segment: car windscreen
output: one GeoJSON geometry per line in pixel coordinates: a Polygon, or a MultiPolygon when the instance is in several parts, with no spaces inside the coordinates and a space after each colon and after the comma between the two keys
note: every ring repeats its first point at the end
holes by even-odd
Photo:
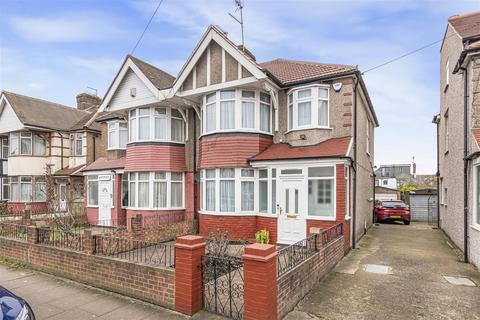
{"type": "Polygon", "coordinates": [[[392,201],[388,202],[382,202],[382,206],[386,208],[406,208],[406,205],[402,202],[397,202],[392,201]]]}

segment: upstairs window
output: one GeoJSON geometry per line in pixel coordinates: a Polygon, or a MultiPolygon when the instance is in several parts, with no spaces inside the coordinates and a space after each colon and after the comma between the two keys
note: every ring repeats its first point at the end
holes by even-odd
{"type": "Polygon", "coordinates": [[[8,138],[5,138],[1,139],[1,147],[0,154],[1,158],[6,159],[7,159],[9,152],[9,147],[8,138]]]}
{"type": "Polygon", "coordinates": [[[32,134],[32,132],[17,132],[15,133],[10,133],[9,139],[11,143],[3,144],[2,152],[6,152],[8,147],[10,151],[9,155],[25,155],[46,156],[46,140],[42,135],[38,134],[32,134]]]}
{"type": "Polygon", "coordinates": [[[121,149],[125,149],[128,141],[128,126],[126,122],[122,121],[114,121],[108,123],[108,149],[110,150],[121,149]]]}
{"type": "Polygon", "coordinates": [[[203,133],[228,132],[239,131],[271,133],[272,112],[271,107],[270,95],[261,91],[251,90],[234,89],[232,90],[224,90],[209,94],[204,97],[202,112],[203,112],[203,133]]]}
{"type": "Polygon", "coordinates": [[[185,139],[185,132],[184,119],[181,112],[179,110],[167,107],[154,107],[150,108],[140,108],[129,111],[129,128],[127,132],[129,132],[129,142],[146,141],[162,141],[183,143],[185,139]]]}
{"type": "Polygon", "coordinates": [[[289,92],[288,99],[288,130],[297,130],[313,128],[329,128],[330,124],[329,119],[329,87],[320,85],[316,85],[309,87],[296,89],[289,92]]]}
{"type": "Polygon", "coordinates": [[[70,135],[70,152],[71,156],[82,156],[83,154],[83,133],[74,133],[70,135]]]}

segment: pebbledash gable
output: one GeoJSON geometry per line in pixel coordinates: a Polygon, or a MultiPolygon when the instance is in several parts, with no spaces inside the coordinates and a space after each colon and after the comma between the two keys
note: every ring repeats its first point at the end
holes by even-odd
{"type": "Polygon", "coordinates": [[[363,178],[372,175],[374,130],[378,123],[364,83],[357,68],[352,66],[278,59],[259,64],[251,53],[234,44],[222,31],[210,25],[176,78],[130,54],[126,57],[105,96],[95,118],[91,120],[99,125],[107,136],[106,156],[83,169],[87,197],[86,202],[89,219],[108,223],[138,215],[142,217],[183,214],[185,219],[199,219],[199,234],[206,235],[219,229],[228,230],[234,239],[253,240],[260,229],[269,230],[271,243],[290,244],[299,241],[322,228],[345,222],[348,245],[356,225],[350,221],[357,207],[370,207],[357,215],[359,225],[367,227],[371,222],[372,203],[369,195],[370,181],[363,178]],[[358,174],[356,188],[353,177],[359,170],[366,170],[368,174],[358,174]],[[357,204],[352,201],[356,191],[357,204]]]}

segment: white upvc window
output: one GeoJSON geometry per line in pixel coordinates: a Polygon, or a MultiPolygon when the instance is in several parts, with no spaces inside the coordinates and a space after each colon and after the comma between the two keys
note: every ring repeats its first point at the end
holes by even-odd
{"type": "Polygon", "coordinates": [[[204,96],[202,109],[203,115],[202,132],[206,134],[220,132],[255,132],[271,134],[272,130],[271,126],[272,118],[270,95],[259,90],[230,89],[215,92],[204,96]]]}
{"type": "Polygon", "coordinates": [[[83,133],[74,133],[70,135],[70,155],[73,156],[82,156],[83,154],[83,133]]]}
{"type": "Polygon", "coordinates": [[[129,200],[128,207],[132,209],[161,210],[184,209],[184,177],[183,172],[171,172],[162,171],[158,172],[134,172],[128,174],[128,196],[129,200]]]}
{"type": "Polygon", "coordinates": [[[366,124],[366,152],[369,156],[370,154],[370,142],[371,144],[370,135],[370,121],[367,117],[366,124]]]}
{"type": "Polygon", "coordinates": [[[129,126],[128,130],[129,134],[129,142],[154,141],[160,141],[184,143],[185,139],[185,121],[180,111],[176,109],[168,107],[140,107],[129,112],[129,126]]]}
{"type": "Polygon", "coordinates": [[[445,65],[445,86],[448,86],[449,85],[450,71],[449,65],[449,61],[448,59],[445,65]]]}
{"type": "Polygon", "coordinates": [[[238,213],[251,214],[259,213],[264,214],[276,213],[276,169],[232,168],[218,168],[214,169],[207,169],[200,172],[200,200],[202,212],[207,213],[232,214],[238,213]]]}
{"type": "Polygon", "coordinates": [[[10,198],[10,192],[9,187],[10,189],[9,178],[7,177],[3,178],[2,179],[2,188],[0,192],[1,192],[1,196],[2,200],[9,200],[10,198]]]}
{"type": "Polygon", "coordinates": [[[287,112],[288,122],[288,130],[299,130],[313,128],[317,128],[330,129],[329,86],[321,85],[313,85],[311,86],[293,89],[288,92],[288,108],[287,112]]]}
{"type": "Polygon", "coordinates": [[[107,123],[108,127],[108,149],[110,150],[125,149],[128,142],[128,126],[127,122],[123,121],[111,121],[107,123]]]}
{"type": "Polygon", "coordinates": [[[40,177],[35,177],[35,190],[34,201],[41,202],[47,201],[46,200],[46,191],[47,193],[46,186],[46,182],[45,177],[38,176],[40,177]]]}
{"type": "Polygon", "coordinates": [[[89,175],[87,178],[87,193],[88,201],[87,203],[89,207],[97,207],[98,205],[99,193],[99,183],[98,176],[96,175],[89,175]]]}
{"type": "Polygon", "coordinates": [[[480,228],[480,163],[478,163],[473,167],[474,169],[474,203],[473,208],[474,206],[473,215],[473,224],[477,229],[480,228]]]}
{"type": "Polygon", "coordinates": [[[335,166],[321,166],[316,167],[308,167],[308,215],[318,217],[335,218],[335,166]]]}
{"type": "Polygon", "coordinates": [[[1,138],[1,143],[0,158],[5,159],[7,159],[9,154],[9,147],[8,138],[3,138],[2,140],[1,138]]]}
{"type": "Polygon", "coordinates": [[[12,155],[25,155],[46,156],[46,140],[42,135],[38,134],[32,134],[32,132],[13,132],[15,133],[10,133],[9,137],[10,143],[3,144],[2,152],[5,152],[8,147],[10,151],[9,154],[12,155]]]}

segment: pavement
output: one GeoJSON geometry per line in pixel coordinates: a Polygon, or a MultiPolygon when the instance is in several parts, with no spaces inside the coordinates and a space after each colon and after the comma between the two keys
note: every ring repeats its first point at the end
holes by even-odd
{"type": "MultiPolygon", "coordinates": [[[[137,300],[94,288],[64,279],[22,268],[13,268],[4,264],[0,264],[0,284],[25,300],[30,304],[38,320],[55,320],[59,319],[78,320],[98,319],[107,320],[146,320],[163,319],[182,320],[190,318],[176,312],[137,300]]],[[[193,319],[212,320],[222,318],[205,312],[199,312],[193,319]]]]}
{"type": "Polygon", "coordinates": [[[462,262],[457,250],[453,248],[451,240],[440,230],[423,223],[413,223],[408,226],[398,223],[374,225],[359,242],[357,248],[352,250],[298,305],[295,309],[285,317],[286,320],[305,319],[350,319],[360,320],[387,319],[392,320],[417,319],[454,320],[480,319],[480,272],[471,265],[462,262]]]}

